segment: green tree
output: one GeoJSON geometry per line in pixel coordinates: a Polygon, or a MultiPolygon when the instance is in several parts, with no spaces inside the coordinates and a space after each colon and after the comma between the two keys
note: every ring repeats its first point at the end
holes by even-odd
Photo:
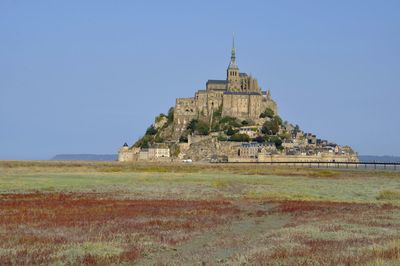
{"type": "Polygon", "coordinates": [[[237,133],[238,131],[239,130],[235,130],[230,126],[229,126],[226,132],[227,135],[230,136],[231,136],[237,133]]]}
{"type": "Polygon", "coordinates": [[[272,118],[277,121],[280,126],[281,124],[282,126],[283,122],[280,116],[277,115],[272,118]]]}
{"type": "Polygon", "coordinates": [[[268,121],[264,122],[264,123],[261,130],[263,134],[270,135],[274,135],[278,133],[279,131],[279,122],[277,119],[273,118],[268,121]]]}
{"type": "Polygon", "coordinates": [[[282,139],[278,136],[266,136],[265,140],[268,142],[271,142],[275,144],[276,148],[280,150],[280,149],[284,148],[282,146],[282,139]]]}
{"type": "Polygon", "coordinates": [[[297,126],[295,126],[293,131],[296,135],[299,131],[300,133],[300,128],[298,124],[295,125],[297,126]]]}
{"type": "Polygon", "coordinates": [[[211,132],[212,131],[213,132],[217,132],[221,130],[220,124],[216,122],[214,122],[212,126],[211,132]]]}
{"type": "Polygon", "coordinates": [[[267,117],[271,118],[275,116],[273,115],[275,115],[273,110],[270,108],[266,108],[264,112],[260,114],[260,118],[264,118],[267,117]]]}
{"type": "Polygon", "coordinates": [[[167,117],[166,116],[164,113],[160,113],[155,119],[155,120],[156,123],[160,122],[163,117],[167,117]]]}
{"type": "Polygon", "coordinates": [[[136,147],[144,148],[148,148],[150,143],[153,139],[153,136],[149,135],[146,135],[144,136],[137,141],[134,145],[136,147]]]}
{"type": "Polygon", "coordinates": [[[188,124],[186,129],[190,132],[188,133],[192,133],[195,132],[196,128],[197,128],[198,120],[196,119],[192,119],[188,124]]]}
{"type": "Polygon", "coordinates": [[[145,134],[148,135],[153,135],[157,134],[157,128],[156,130],[152,124],[148,129],[147,129],[145,134]]]}
{"type": "Polygon", "coordinates": [[[165,142],[164,141],[164,139],[159,135],[161,134],[157,134],[154,139],[154,142],[159,143],[165,142]]]}
{"type": "Polygon", "coordinates": [[[246,142],[250,141],[250,137],[246,134],[243,134],[237,133],[233,135],[230,138],[231,141],[244,142],[246,142]]]}
{"type": "Polygon", "coordinates": [[[220,124],[223,125],[234,127],[240,127],[241,125],[236,118],[228,116],[225,116],[220,119],[220,124]]]}
{"type": "Polygon", "coordinates": [[[171,107],[168,112],[167,118],[168,120],[168,124],[171,124],[173,122],[174,118],[174,109],[175,108],[171,107]]]}
{"type": "Polygon", "coordinates": [[[219,120],[221,118],[222,114],[222,104],[221,104],[218,109],[213,112],[213,117],[215,120],[219,120]]]}
{"type": "Polygon", "coordinates": [[[254,138],[254,142],[255,141],[259,143],[263,143],[265,140],[263,136],[256,136],[258,137],[254,138]]]}
{"type": "Polygon", "coordinates": [[[209,133],[209,127],[208,123],[205,122],[200,120],[200,122],[199,120],[196,127],[196,131],[194,131],[200,135],[208,135],[209,133]]]}
{"type": "Polygon", "coordinates": [[[213,113],[212,119],[211,130],[212,132],[216,132],[221,130],[221,122],[220,122],[222,114],[222,105],[220,105],[217,110],[216,109],[213,113]]]}
{"type": "Polygon", "coordinates": [[[187,126],[187,131],[188,129],[189,133],[196,133],[200,135],[208,135],[209,133],[209,124],[201,120],[193,119],[192,119],[187,126]]]}

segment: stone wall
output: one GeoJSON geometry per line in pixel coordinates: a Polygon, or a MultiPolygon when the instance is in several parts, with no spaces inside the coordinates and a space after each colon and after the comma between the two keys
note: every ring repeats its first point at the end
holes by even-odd
{"type": "Polygon", "coordinates": [[[267,106],[271,106],[274,111],[276,111],[276,105],[271,101],[267,101],[262,95],[242,94],[224,94],[223,99],[223,111],[222,116],[229,116],[236,117],[243,120],[248,119],[254,120],[258,119],[260,114],[264,111],[267,106]]]}
{"type": "Polygon", "coordinates": [[[245,158],[236,156],[232,156],[228,158],[228,162],[357,162],[358,158],[354,155],[334,155],[336,154],[329,155],[325,154],[309,156],[303,155],[285,155],[277,154],[271,155],[263,154],[259,154],[257,158],[245,158]]]}
{"type": "Polygon", "coordinates": [[[140,150],[140,149],[135,147],[129,148],[124,146],[124,147],[121,148],[118,153],[118,161],[123,162],[136,161],[138,158],[138,154],[140,150]]]}
{"type": "Polygon", "coordinates": [[[137,154],[135,154],[131,151],[122,151],[120,150],[118,154],[118,161],[121,162],[127,162],[136,161],[137,159],[137,154]]]}
{"type": "Polygon", "coordinates": [[[195,136],[191,138],[191,142],[185,145],[184,149],[181,149],[182,155],[181,153],[180,158],[191,159],[194,161],[210,161],[212,156],[233,156],[235,155],[240,144],[235,142],[221,142],[217,140],[217,137],[211,136],[195,136]]]}
{"type": "Polygon", "coordinates": [[[186,129],[188,123],[193,119],[198,117],[198,111],[196,107],[196,102],[194,98],[177,98],[176,100],[176,104],[174,110],[174,131],[180,132],[186,129]]]}

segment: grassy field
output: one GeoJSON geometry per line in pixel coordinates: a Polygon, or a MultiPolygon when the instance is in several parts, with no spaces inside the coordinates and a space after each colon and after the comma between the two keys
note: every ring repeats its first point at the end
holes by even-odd
{"type": "Polygon", "coordinates": [[[0,265],[242,265],[400,265],[400,172],[380,171],[292,168],[262,165],[208,164],[125,164],[113,162],[62,162],[0,161],[0,265]]]}

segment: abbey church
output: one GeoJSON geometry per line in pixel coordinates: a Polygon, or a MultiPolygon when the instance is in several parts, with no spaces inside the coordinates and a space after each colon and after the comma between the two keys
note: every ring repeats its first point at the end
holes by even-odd
{"type": "Polygon", "coordinates": [[[226,73],[226,80],[208,80],[204,90],[198,90],[193,98],[177,98],[174,110],[174,128],[178,131],[183,131],[191,120],[200,117],[207,117],[211,120],[214,112],[222,107],[222,115],[233,117],[243,120],[257,120],[262,112],[268,107],[277,114],[277,106],[271,97],[270,91],[263,91],[258,84],[257,79],[243,72],[240,72],[236,60],[236,54],[234,40],[233,41],[231,52],[231,58],[226,73]]]}

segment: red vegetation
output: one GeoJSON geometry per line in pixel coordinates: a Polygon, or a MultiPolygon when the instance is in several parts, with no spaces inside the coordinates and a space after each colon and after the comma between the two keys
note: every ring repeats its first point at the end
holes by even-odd
{"type": "MultiPolygon", "coordinates": [[[[94,196],[87,196],[72,194],[39,194],[18,194],[0,195],[0,207],[1,211],[0,224],[4,225],[19,224],[34,224],[38,226],[83,226],[87,224],[108,222],[112,220],[141,217],[149,217],[153,218],[158,217],[193,216],[192,219],[202,219],[208,216],[231,214],[239,211],[228,202],[222,201],[205,201],[199,200],[195,201],[173,200],[126,200],[106,199],[98,198],[94,196]]],[[[149,222],[143,226],[163,226],[190,228],[193,224],[183,223],[179,225],[155,220],[149,222]]]]}
{"type": "MultiPolygon", "coordinates": [[[[111,241],[117,236],[124,236],[122,243],[125,247],[123,252],[112,261],[134,261],[139,258],[143,248],[139,245],[141,237],[146,236],[160,243],[173,244],[188,240],[192,232],[208,229],[227,222],[235,217],[239,210],[228,201],[182,200],[147,200],[103,198],[98,194],[91,194],[37,193],[33,194],[12,194],[0,195],[0,227],[6,230],[7,234],[0,235],[0,248],[9,249],[17,249],[18,260],[8,255],[0,255],[0,264],[46,264],[51,262],[50,254],[59,250],[62,244],[81,243],[86,241],[101,242],[111,241]],[[177,232],[186,232],[183,236],[177,237],[177,232]]],[[[103,258],[88,254],[75,263],[88,265],[99,264],[103,258]]],[[[102,262],[107,264],[107,260],[102,262]]]]}
{"type": "MultiPolygon", "coordinates": [[[[326,265],[345,265],[364,264],[379,259],[400,259],[400,245],[388,246],[391,243],[399,243],[400,238],[400,234],[392,235],[381,235],[375,232],[373,228],[392,229],[400,231],[400,224],[392,214],[400,212],[400,207],[387,204],[383,205],[350,203],[303,201],[282,201],[268,213],[273,214],[285,214],[290,215],[291,221],[284,227],[291,228],[295,228],[299,226],[299,231],[294,230],[290,237],[291,241],[299,246],[295,249],[285,248],[285,242],[280,246],[276,247],[272,253],[260,253],[255,255],[250,261],[256,263],[261,263],[267,265],[276,265],[273,263],[264,263],[278,260],[284,263],[296,257],[296,265],[313,265],[317,264],[326,265]],[[305,231],[302,234],[302,226],[312,224],[323,233],[318,237],[311,235],[305,231]],[[348,226],[353,227],[356,233],[361,227],[371,229],[371,236],[366,233],[362,234],[356,234],[357,237],[351,237],[348,226]],[[332,232],[341,235],[349,234],[348,237],[328,239],[323,239],[324,232],[332,232]],[[379,244],[382,248],[374,250],[370,247],[379,244]],[[345,253],[349,250],[357,250],[352,252],[345,253]]],[[[272,237],[278,236],[274,234],[272,237]]]]}
{"type": "MultiPolygon", "coordinates": [[[[274,202],[278,205],[270,211],[258,208],[260,202],[240,202],[236,205],[229,201],[219,200],[184,200],[160,199],[156,200],[136,199],[116,199],[107,194],[47,193],[35,193],[33,194],[10,194],[0,195],[0,250],[0,265],[42,265],[51,264],[57,260],[72,259],[61,252],[74,245],[79,248],[86,242],[113,244],[121,250],[105,256],[88,252],[75,258],[70,264],[83,265],[131,264],[148,254],[154,254],[166,247],[170,247],[190,240],[194,235],[213,230],[219,225],[227,224],[236,219],[256,219],[273,214],[286,217],[291,221],[284,226],[293,228],[310,225],[322,234],[342,232],[349,233],[347,226],[353,226],[357,231],[360,226],[400,230],[400,225],[392,215],[400,211],[399,207],[387,205],[301,201],[292,201],[274,202]]],[[[395,246],[374,250],[362,248],[377,244],[385,244],[400,239],[400,235],[358,234],[357,237],[324,239],[308,235],[300,230],[290,234],[290,241],[296,244],[296,248],[288,248],[287,243],[279,242],[270,251],[257,253],[249,260],[250,264],[274,264],[275,260],[288,264],[295,259],[298,265],[343,265],[364,264],[378,258],[387,259],[400,259],[400,246],[395,246]],[[354,254],[344,252],[350,249],[357,250],[354,254]]],[[[243,253],[247,249],[246,236],[232,234],[232,238],[225,239],[221,243],[243,243],[243,253]]],[[[265,237],[266,243],[279,239],[281,232],[277,232],[265,237]]],[[[258,237],[262,238],[264,233],[260,232],[258,237]]]]}
{"type": "Polygon", "coordinates": [[[373,208],[371,209],[377,210],[375,209],[390,210],[398,209],[400,208],[395,206],[386,204],[381,206],[380,205],[372,204],[348,203],[339,202],[315,201],[282,201],[279,205],[274,211],[285,213],[292,213],[313,212],[317,211],[318,212],[328,212],[333,210],[346,212],[351,211],[364,211],[373,208]]]}

